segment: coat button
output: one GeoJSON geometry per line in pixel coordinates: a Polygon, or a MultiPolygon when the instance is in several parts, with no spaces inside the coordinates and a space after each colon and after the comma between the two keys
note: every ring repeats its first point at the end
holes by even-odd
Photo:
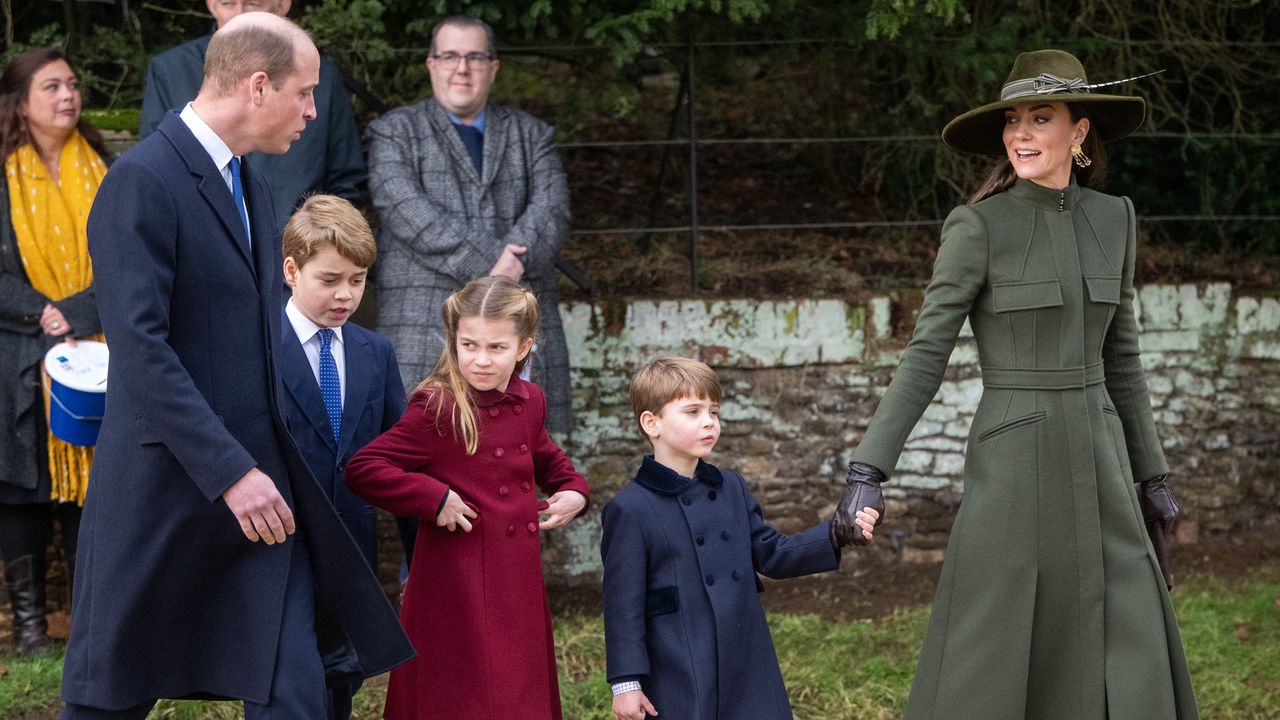
{"type": "Polygon", "coordinates": [[[505,454],[503,448],[496,448],[493,453],[496,458],[502,458],[505,454]]]}
{"type": "Polygon", "coordinates": [[[339,473],[343,473],[345,469],[345,462],[338,462],[335,469],[339,473]]]}
{"type": "Polygon", "coordinates": [[[513,413],[518,416],[522,414],[523,410],[522,406],[517,405],[512,408],[513,413]]]}
{"type": "Polygon", "coordinates": [[[709,574],[705,577],[705,581],[708,586],[714,585],[715,581],[714,575],[709,574]]]}
{"type": "Polygon", "coordinates": [[[507,497],[509,493],[509,490],[507,486],[501,486],[498,490],[498,494],[502,497],[507,497]]]}
{"type": "Polygon", "coordinates": [[[693,502],[691,498],[689,497],[683,497],[681,500],[684,505],[686,506],[690,506],[693,502]]]}
{"type": "Polygon", "coordinates": [[[520,444],[519,449],[522,454],[526,454],[529,452],[529,448],[527,444],[520,444]]]}
{"type": "Polygon", "coordinates": [[[524,494],[528,492],[532,489],[530,483],[526,482],[521,482],[521,490],[524,494]]]}
{"type": "Polygon", "coordinates": [[[717,494],[718,493],[714,490],[710,490],[708,493],[708,498],[713,501],[716,500],[717,494]]]}
{"type": "Polygon", "coordinates": [[[489,409],[489,415],[492,417],[497,417],[499,414],[499,410],[496,406],[489,409]]]}
{"type": "Polygon", "coordinates": [[[529,533],[536,533],[538,529],[537,523],[533,522],[529,522],[526,527],[529,533]]]}
{"type": "Polygon", "coordinates": [[[509,525],[506,530],[507,535],[510,536],[514,535],[516,531],[516,527],[513,525],[509,525]]]}
{"type": "Polygon", "coordinates": [[[726,530],[721,531],[721,536],[724,541],[729,541],[731,538],[731,534],[726,530]]]}
{"type": "Polygon", "coordinates": [[[700,546],[705,544],[705,539],[703,535],[698,535],[695,539],[696,544],[700,546]]]}
{"type": "Polygon", "coordinates": [[[738,570],[733,570],[731,576],[734,581],[741,581],[741,575],[738,570]]]}

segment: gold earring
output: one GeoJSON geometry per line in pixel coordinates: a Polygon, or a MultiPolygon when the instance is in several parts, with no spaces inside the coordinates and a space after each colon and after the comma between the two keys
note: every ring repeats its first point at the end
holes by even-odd
{"type": "Polygon", "coordinates": [[[1081,168],[1087,168],[1092,164],[1092,160],[1084,153],[1081,144],[1074,144],[1071,148],[1071,155],[1076,165],[1081,168]]]}

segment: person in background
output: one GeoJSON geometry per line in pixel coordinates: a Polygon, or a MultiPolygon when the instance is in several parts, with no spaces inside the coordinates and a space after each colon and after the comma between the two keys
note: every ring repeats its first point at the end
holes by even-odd
{"type": "Polygon", "coordinates": [[[433,29],[428,60],[433,96],[416,104],[394,109],[369,125],[370,195],[379,216],[379,263],[375,269],[379,298],[379,329],[391,340],[408,383],[425,376],[445,346],[445,330],[437,312],[447,297],[473,279],[498,274],[526,283],[539,299],[542,320],[537,345],[529,361],[532,381],[544,387],[548,406],[547,430],[564,437],[573,429],[568,354],[558,306],[559,293],[555,262],[568,233],[570,214],[566,178],[554,146],[554,129],[520,110],[487,103],[499,67],[492,30],[481,20],[459,16],[444,19],[433,29]]]}
{"type": "MultiPolygon", "coordinates": [[[[337,67],[330,59],[321,56],[320,83],[313,92],[318,116],[284,154],[251,153],[248,158],[271,187],[277,221],[281,228],[305,195],[320,192],[338,195],[358,205],[361,201],[361,185],[366,181],[366,171],[360,139],[350,100],[337,67]]],[[[195,97],[201,86],[207,49],[212,35],[208,34],[158,54],[148,63],[138,138],[143,139],[155,132],[166,113],[181,109],[195,97]]],[[[206,6],[216,22],[215,30],[243,12],[264,11],[284,17],[290,8],[291,0],[206,0],[206,6]]]]}
{"type": "Polygon", "coordinates": [[[48,392],[43,387],[42,363],[47,350],[58,341],[74,344],[76,337],[102,339],[85,228],[90,208],[107,168],[107,153],[100,133],[81,116],[82,102],[77,76],[60,49],[44,48],[21,52],[11,59],[0,78],[0,157],[4,160],[5,182],[0,185],[0,377],[6,378],[0,388],[0,447],[0,549],[13,616],[13,640],[21,655],[39,654],[50,648],[46,615],[46,551],[53,519],[57,518],[71,578],[81,512],[94,448],[71,445],[51,434],[47,423],[48,392]]]}
{"type": "Polygon", "coordinates": [[[1146,112],[1143,98],[1093,92],[1121,81],[1090,85],[1079,59],[1061,50],[1043,50],[1019,54],[998,98],[960,115],[943,129],[942,141],[958,151],[999,157],[975,196],[950,214],[912,338],[851,463],[847,486],[833,521],[843,529],[851,527],[850,509],[880,495],[880,484],[893,471],[906,439],[938,390],[959,331],[967,317],[977,344],[984,390],[973,420],[966,452],[963,502],[955,520],[905,717],[909,720],[1101,720],[1127,718],[1196,720],[1197,708],[1159,552],[1165,528],[1177,513],[1140,361],[1133,286],[1137,237],[1134,207],[1128,199],[1096,191],[1104,167],[1103,142],[1123,138],[1141,125],[1146,112]]]}

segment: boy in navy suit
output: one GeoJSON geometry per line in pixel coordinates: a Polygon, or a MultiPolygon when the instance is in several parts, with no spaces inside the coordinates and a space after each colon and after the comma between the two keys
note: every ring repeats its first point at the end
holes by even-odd
{"type": "MultiPolygon", "coordinates": [[[[838,569],[841,540],[827,522],[789,536],[770,527],[740,474],[719,470],[705,461],[719,437],[721,387],[713,370],[702,362],[683,358],[662,358],[649,363],[631,381],[630,396],[640,429],[654,450],[644,457],[635,478],[604,507],[602,544],[607,672],[614,693],[613,710],[616,720],[640,720],[660,712],[687,720],[738,719],[781,720],[793,717],[758,594],[761,588],[756,573],[777,579],[838,569]]],[[[867,507],[854,520],[869,542],[879,513],[867,507]]]]}
{"type": "MultiPolygon", "coordinates": [[[[347,320],[358,307],[364,291],[367,273],[376,256],[376,243],[366,220],[347,200],[331,195],[314,195],[308,198],[289,220],[283,232],[284,276],[293,293],[284,310],[281,374],[286,389],[284,404],[290,431],[304,459],[375,572],[378,565],[375,509],[347,490],[343,478],[346,463],[353,454],[400,419],[404,409],[403,385],[392,347],[386,339],[347,320]]],[[[331,718],[336,720],[350,717],[352,696],[358,684],[333,686],[331,694],[331,718]]]]}

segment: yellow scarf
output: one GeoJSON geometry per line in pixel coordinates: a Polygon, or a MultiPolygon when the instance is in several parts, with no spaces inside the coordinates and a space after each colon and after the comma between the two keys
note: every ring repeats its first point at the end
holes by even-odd
{"type": "MultiPolygon", "coordinates": [[[[107,168],[98,154],[78,131],[73,131],[62,148],[59,171],[60,183],[53,180],[36,149],[30,144],[23,145],[5,159],[5,169],[10,200],[10,216],[23,266],[33,288],[55,302],[90,287],[94,278],[87,246],[86,223],[94,197],[107,168]]],[[[52,500],[63,502],[75,501],[82,506],[94,449],[66,443],[49,433],[47,442],[52,483],[52,500]]],[[[47,419],[49,398],[46,389],[44,399],[47,419]]],[[[87,338],[102,340],[101,334],[87,338]]]]}

